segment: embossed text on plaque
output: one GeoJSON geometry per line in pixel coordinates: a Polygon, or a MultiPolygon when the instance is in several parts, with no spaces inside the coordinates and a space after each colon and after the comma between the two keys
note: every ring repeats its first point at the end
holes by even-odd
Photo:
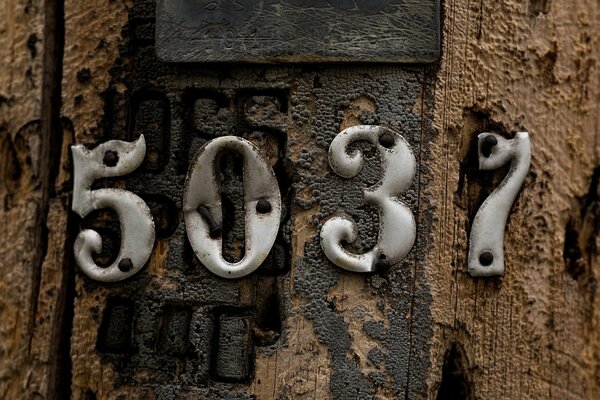
{"type": "Polygon", "coordinates": [[[156,48],[159,59],[174,62],[212,62],[233,61],[266,63],[271,62],[391,62],[414,63],[434,62],[438,57],[440,44],[439,21],[439,0],[157,0],[156,48]]]}

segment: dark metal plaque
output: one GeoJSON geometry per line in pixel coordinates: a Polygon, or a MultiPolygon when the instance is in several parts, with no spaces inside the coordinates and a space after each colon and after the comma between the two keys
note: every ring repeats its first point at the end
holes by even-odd
{"type": "Polygon", "coordinates": [[[420,63],[433,62],[438,58],[440,49],[439,14],[439,0],[157,0],[156,50],[160,60],[175,62],[216,62],[235,61],[259,63],[278,62],[381,62],[420,63]]]}

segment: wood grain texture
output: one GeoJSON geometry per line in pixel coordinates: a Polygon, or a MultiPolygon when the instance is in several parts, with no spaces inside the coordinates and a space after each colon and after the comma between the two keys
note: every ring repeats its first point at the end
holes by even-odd
{"type": "Polygon", "coordinates": [[[64,186],[70,174],[66,166],[67,154],[62,144],[69,141],[68,132],[63,132],[59,119],[60,68],[62,63],[62,37],[60,21],[62,8],[54,2],[30,1],[6,1],[0,8],[0,63],[2,71],[0,75],[0,168],[1,230],[0,238],[1,298],[0,308],[2,319],[1,329],[0,396],[4,398],[59,398],[63,395],[64,379],[69,380],[64,357],[65,319],[68,260],[66,256],[68,205],[69,194],[64,186]]]}
{"type": "MultiPolygon", "coordinates": [[[[42,76],[53,67],[43,61],[44,12],[41,3],[9,0],[0,9],[0,167],[1,228],[0,251],[0,398],[58,397],[57,385],[70,380],[71,398],[344,399],[448,399],[457,394],[468,399],[600,398],[600,315],[598,254],[600,218],[600,108],[600,6],[596,0],[443,1],[443,41],[441,62],[431,66],[223,66],[173,65],[156,60],[154,49],[154,0],[65,2],[61,145],[49,152],[57,131],[43,124],[43,102],[52,98],[42,76]],[[282,226],[281,251],[290,255],[245,279],[225,283],[211,275],[190,255],[179,213],[181,190],[190,156],[206,139],[224,134],[248,135],[275,167],[284,157],[282,187],[289,191],[291,216],[282,226]],[[351,208],[359,223],[360,249],[368,248],[376,237],[376,211],[360,208],[360,191],[328,173],[326,148],[337,131],[361,123],[383,124],[401,132],[412,145],[420,167],[407,199],[419,225],[417,244],[407,259],[385,274],[362,275],[343,272],[324,260],[315,238],[320,225],[342,204],[351,208]],[[160,233],[150,262],[137,277],[121,284],[99,285],[76,273],[70,255],[74,231],[88,225],[104,228],[107,239],[114,234],[114,217],[107,212],[84,222],[69,218],[69,143],[91,144],[114,138],[130,140],[141,132],[148,138],[149,158],[139,173],[107,183],[143,194],[153,210],[160,233]],[[504,170],[483,174],[477,170],[475,139],[485,129],[510,136],[520,129],[530,132],[533,150],[531,170],[509,217],[505,241],[506,274],[500,279],[472,279],[467,272],[468,234],[476,209],[503,177],[504,170]],[[236,337],[236,348],[219,354],[219,342],[236,337]],[[43,176],[39,170],[55,162],[55,171],[43,176]]],[[[376,166],[361,175],[360,189],[377,180],[376,166]]],[[[233,177],[227,195],[240,197],[233,177]]],[[[231,237],[241,230],[234,222],[231,237]]]]}
{"type": "Polygon", "coordinates": [[[443,56],[435,86],[436,104],[434,125],[440,136],[432,145],[431,169],[435,184],[425,188],[425,195],[437,205],[434,249],[428,255],[426,268],[433,299],[432,311],[436,324],[435,343],[432,347],[431,394],[437,388],[445,354],[455,342],[462,350],[462,364],[474,398],[549,398],[592,399],[600,397],[600,339],[597,282],[599,275],[597,222],[591,235],[578,228],[568,229],[569,220],[598,218],[589,211],[598,197],[597,173],[600,150],[598,142],[600,127],[598,118],[600,34],[598,3],[593,1],[489,1],[475,2],[445,1],[445,11],[443,56]],[[499,176],[477,181],[474,147],[476,134],[485,129],[511,134],[519,130],[529,131],[532,143],[532,167],[510,216],[505,240],[506,270],[503,278],[492,280],[470,278],[466,270],[468,230],[475,211],[499,176]],[[581,273],[575,275],[569,265],[569,257],[582,265],[581,273]],[[568,249],[574,240],[581,253],[568,249]]]}
{"type": "Polygon", "coordinates": [[[40,201],[37,178],[39,166],[39,153],[30,147],[36,140],[39,144],[40,132],[42,71],[41,41],[44,28],[44,15],[38,4],[26,10],[26,1],[7,1],[0,8],[0,63],[3,72],[0,76],[0,93],[2,100],[0,107],[0,156],[1,175],[0,194],[3,203],[0,212],[1,231],[0,236],[0,267],[3,278],[0,282],[0,313],[2,320],[0,327],[0,347],[2,356],[0,362],[0,396],[7,398],[14,397],[19,393],[30,390],[27,378],[32,369],[30,353],[30,345],[33,334],[32,315],[34,308],[31,297],[36,254],[40,249],[36,248],[36,218],[39,213],[40,201]],[[38,40],[31,40],[33,52],[27,46],[30,36],[38,40]],[[31,157],[31,165],[27,169],[26,157],[31,157]]]}

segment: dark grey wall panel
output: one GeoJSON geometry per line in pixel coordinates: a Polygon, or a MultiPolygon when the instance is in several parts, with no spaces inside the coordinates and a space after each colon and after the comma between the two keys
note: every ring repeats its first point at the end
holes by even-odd
{"type": "Polygon", "coordinates": [[[233,61],[265,63],[270,62],[379,62],[424,63],[435,61],[439,55],[439,0],[198,0],[157,0],[156,46],[158,57],[164,61],[179,62],[212,62],[233,61]]]}

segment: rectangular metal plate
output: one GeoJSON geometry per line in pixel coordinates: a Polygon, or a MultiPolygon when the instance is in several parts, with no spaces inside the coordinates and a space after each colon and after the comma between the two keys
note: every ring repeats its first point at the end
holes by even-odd
{"type": "Polygon", "coordinates": [[[174,62],[222,62],[231,61],[261,63],[278,62],[365,62],[424,63],[436,61],[440,50],[439,11],[439,0],[157,0],[156,50],[160,60],[174,62]]]}

